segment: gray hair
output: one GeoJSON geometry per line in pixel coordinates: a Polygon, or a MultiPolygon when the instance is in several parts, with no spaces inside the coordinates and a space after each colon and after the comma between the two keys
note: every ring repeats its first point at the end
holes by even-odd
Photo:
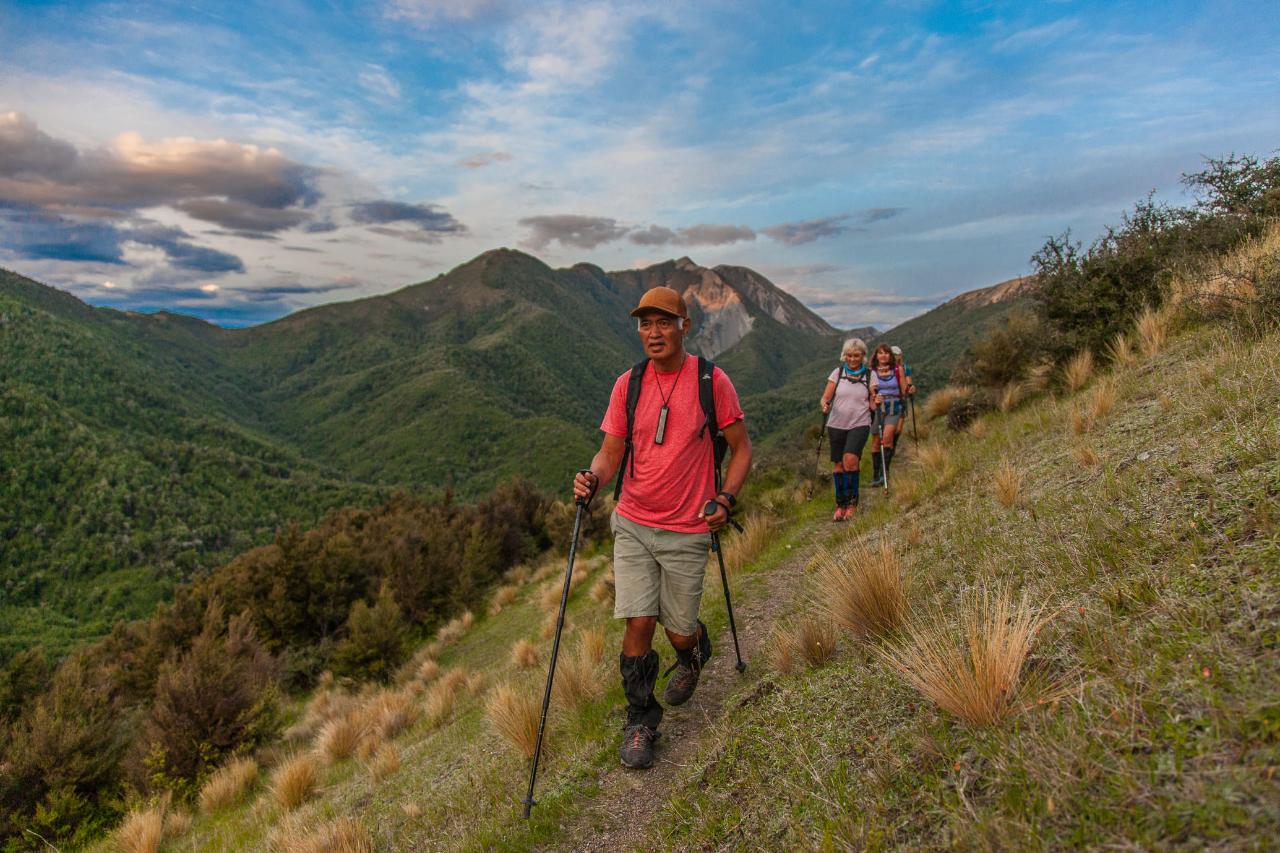
{"type": "Polygon", "coordinates": [[[844,341],[841,350],[841,357],[842,359],[851,352],[860,351],[864,357],[868,354],[867,346],[862,339],[854,337],[844,341]]]}

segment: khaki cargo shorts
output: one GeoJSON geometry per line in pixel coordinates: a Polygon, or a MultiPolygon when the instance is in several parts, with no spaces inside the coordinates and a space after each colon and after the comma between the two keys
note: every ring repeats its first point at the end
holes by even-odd
{"type": "Polygon", "coordinates": [[[710,544],[710,533],[680,533],[640,525],[615,513],[611,517],[611,526],[614,536],[615,618],[656,616],[666,629],[676,634],[690,636],[695,635],[710,544]]]}

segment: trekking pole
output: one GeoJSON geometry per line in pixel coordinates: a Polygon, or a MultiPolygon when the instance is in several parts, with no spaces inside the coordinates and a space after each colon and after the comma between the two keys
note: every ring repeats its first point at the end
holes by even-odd
{"type": "MultiPolygon", "coordinates": [[[[575,497],[576,509],[571,540],[568,553],[566,573],[564,581],[549,664],[535,748],[532,761],[527,794],[523,802],[523,817],[529,820],[532,807],[536,804],[533,798],[534,788],[551,694],[554,674],[565,614],[577,544],[584,514],[594,496],[595,487],[587,498],[575,497]]],[[[588,473],[587,468],[576,473],[588,473]]]]}
{"type": "Polygon", "coordinates": [[[913,444],[918,444],[918,437],[916,427],[916,422],[914,402],[914,392],[908,399],[910,408],[912,428],[913,444]]]}
{"type": "Polygon", "coordinates": [[[878,434],[880,447],[879,451],[881,459],[881,473],[884,492],[887,494],[889,489],[889,482],[888,467],[886,463],[887,459],[885,452],[884,437],[884,420],[887,416],[887,411],[882,404],[880,408],[878,434]]]}
{"type": "MultiPolygon", "coordinates": [[[[826,431],[826,426],[829,416],[829,411],[823,414],[822,424],[819,435],[816,452],[815,461],[815,471],[821,463],[821,450],[822,444],[826,431]]],[[[815,486],[816,480],[811,479],[811,481],[806,500],[812,500],[815,490],[815,486]]]]}
{"type": "Polygon", "coordinates": [[[746,672],[747,664],[742,660],[740,652],[726,570],[718,532],[711,531],[711,550],[716,553],[726,602],[726,606],[736,657],[736,669],[739,673],[746,672]]]}

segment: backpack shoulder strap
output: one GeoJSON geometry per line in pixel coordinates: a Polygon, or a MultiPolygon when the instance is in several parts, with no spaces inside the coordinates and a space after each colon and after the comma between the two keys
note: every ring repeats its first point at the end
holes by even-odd
{"type": "Polygon", "coordinates": [[[649,363],[649,359],[645,358],[632,367],[629,377],[626,399],[626,429],[624,453],[615,481],[614,500],[617,501],[621,494],[623,477],[630,463],[630,473],[634,477],[633,430],[636,410],[641,389],[643,377],[649,363]]]}
{"type": "Polygon", "coordinates": [[[709,432],[712,442],[712,457],[715,487],[719,491],[721,484],[721,467],[727,448],[727,442],[722,431],[719,427],[715,408],[714,379],[715,364],[704,357],[698,356],[699,398],[704,417],[703,425],[699,432],[699,437],[709,432]]]}

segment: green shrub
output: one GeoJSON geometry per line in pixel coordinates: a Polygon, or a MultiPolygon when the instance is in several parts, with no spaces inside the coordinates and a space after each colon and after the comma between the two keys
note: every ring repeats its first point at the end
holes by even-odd
{"type": "Polygon", "coordinates": [[[971,342],[965,356],[957,365],[951,376],[950,385],[976,385],[999,387],[1024,379],[1029,369],[1043,354],[1044,329],[1036,315],[1030,311],[1017,309],[983,336],[971,342]]]}
{"type": "Polygon", "coordinates": [[[406,626],[399,606],[388,584],[384,583],[372,608],[363,600],[357,601],[352,607],[346,623],[346,635],[337,645],[333,652],[332,667],[335,675],[357,679],[369,679],[385,682],[389,680],[406,655],[406,626]]]}

